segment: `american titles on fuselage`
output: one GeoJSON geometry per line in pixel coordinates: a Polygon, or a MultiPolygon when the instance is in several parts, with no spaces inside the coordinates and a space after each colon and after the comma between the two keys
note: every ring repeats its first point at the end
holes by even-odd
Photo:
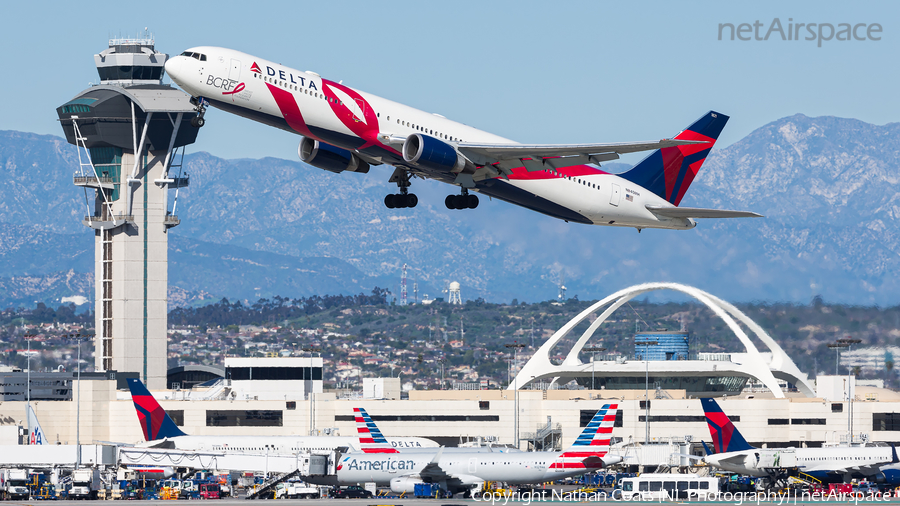
{"type": "Polygon", "coordinates": [[[347,470],[367,470],[378,471],[401,470],[414,469],[415,465],[415,461],[411,459],[399,460],[389,457],[383,460],[378,459],[374,460],[358,459],[354,457],[347,457],[344,462],[347,470]]]}

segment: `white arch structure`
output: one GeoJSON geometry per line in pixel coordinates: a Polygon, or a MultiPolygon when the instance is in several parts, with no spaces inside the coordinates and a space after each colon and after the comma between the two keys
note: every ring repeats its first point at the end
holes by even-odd
{"type": "Polygon", "coordinates": [[[702,290],[682,284],[666,282],[658,282],[636,285],[619,291],[590,306],[562,327],[542,345],[517,375],[516,381],[507,388],[512,390],[514,385],[522,388],[532,382],[552,378],[555,383],[561,378],[570,378],[574,373],[584,375],[587,365],[578,358],[579,354],[601,324],[614,312],[633,298],[651,291],[662,290],[674,290],[690,296],[703,303],[725,322],[746,349],[746,359],[743,364],[735,364],[734,371],[755,377],[774,393],[776,398],[784,398],[784,393],[778,384],[778,378],[793,384],[808,397],[815,397],[815,392],[807,378],[778,344],[760,326],[731,304],[702,290]],[[554,365],[550,360],[550,351],[579,324],[606,305],[608,306],[580,337],[560,365],[554,365]],[[766,345],[773,355],[769,364],[738,323],[743,324],[766,345]]]}

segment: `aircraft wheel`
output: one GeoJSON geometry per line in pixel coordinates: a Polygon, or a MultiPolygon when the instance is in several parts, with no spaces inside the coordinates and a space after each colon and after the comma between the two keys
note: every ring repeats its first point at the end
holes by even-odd
{"type": "Polygon", "coordinates": [[[387,208],[392,209],[395,207],[395,199],[393,194],[388,194],[384,199],[384,203],[387,208]]]}
{"type": "Polygon", "coordinates": [[[409,203],[407,195],[399,194],[394,194],[394,203],[396,208],[404,208],[409,207],[409,203]]]}
{"type": "Polygon", "coordinates": [[[476,195],[471,195],[471,194],[466,196],[466,203],[468,208],[470,209],[474,209],[478,207],[479,201],[478,196],[476,195]]]}
{"type": "Polygon", "coordinates": [[[199,128],[205,125],[205,119],[199,116],[196,116],[192,118],[190,122],[193,127],[198,128],[199,128]]]}
{"type": "Polygon", "coordinates": [[[455,209],[455,204],[454,200],[455,196],[453,195],[448,195],[445,199],[445,205],[447,209],[455,209]]]}
{"type": "Polygon", "coordinates": [[[416,207],[418,202],[418,197],[414,194],[407,194],[406,199],[407,207],[412,208],[416,207]]]}

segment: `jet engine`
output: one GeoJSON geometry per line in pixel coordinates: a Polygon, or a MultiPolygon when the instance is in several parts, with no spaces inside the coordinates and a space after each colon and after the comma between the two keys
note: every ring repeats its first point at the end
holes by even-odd
{"type": "Polygon", "coordinates": [[[402,476],[391,479],[390,486],[393,493],[401,493],[405,492],[411,494],[415,493],[415,485],[420,484],[425,482],[421,478],[410,476],[402,476]]]}
{"type": "Polygon", "coordinates": [[[451,145],[431,136],[416,133],[410,135],[404,142],[402,149],[403,158],[407,162],[428,169],[444,172],[461,173],[459,172],[473,173],[476,168],[473,163],[460,153],[451,145]]]}
{"type": "Polygon", "coordinates": [[[346,171],[363,173],[367,173],[370,167],[368,163],[362,160],[355,154],[349,151],[329,145],[307,137],[303,137],[298,147],[298,154],[300,159],[304,162],[315,167],[336,173],[346,171]]]}

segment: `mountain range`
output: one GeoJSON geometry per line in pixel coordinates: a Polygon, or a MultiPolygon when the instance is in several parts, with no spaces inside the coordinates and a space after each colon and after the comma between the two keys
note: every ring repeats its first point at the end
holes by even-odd
{"type": "MultiPolygon", "coordinates": [[[[409,264],[409,299],[416,281],[420,295],[440,296],[449,281],[459,281],[464,299],[479,297],[494,301],[554,299],[562,283],[571,297],[598,298],[635,283],[669,280],[693,285],[729,300],[809,302],[816,294],[828,301],[864,305],[896,305],[900,294],[895,275],[900,265],[897,237],[900,124],[872,125],[856,120],[831,117],[810,118],[799,114],[774,121],[728,147],[713,150],[681,205],[750,210],[766,215],[763,219],[703,220],[691,231],[635,230],[567,223],[484,197],[476,210],[448,211],[442,201],[454,188],[430,181],[415,180],[412,189],[421,200],[415,209],[385,209],[383,195],[395,192],[388,167],[375,167],[367,174],[333,174],[293,161],[272,158],[227,160],[202,152],[187,155],[183,164],[191,185],[179,192],[177,212],[182,224],[170,231],[169,273],[171,305],[192,304],[222,298],[255,300],[260,297],[368,292],[377,285],[398,294],[401,266],[409,264]]],[[[0,130],[0,306],[52,302],[66,295],[90,293],[94,235],[79,222],[86,213],[85,194],[71,183],[78,166],[77,150],[59,137],[0,130]]],[[[604,164],[605,171],[622,172],[627,164],[604,164]]]]}

